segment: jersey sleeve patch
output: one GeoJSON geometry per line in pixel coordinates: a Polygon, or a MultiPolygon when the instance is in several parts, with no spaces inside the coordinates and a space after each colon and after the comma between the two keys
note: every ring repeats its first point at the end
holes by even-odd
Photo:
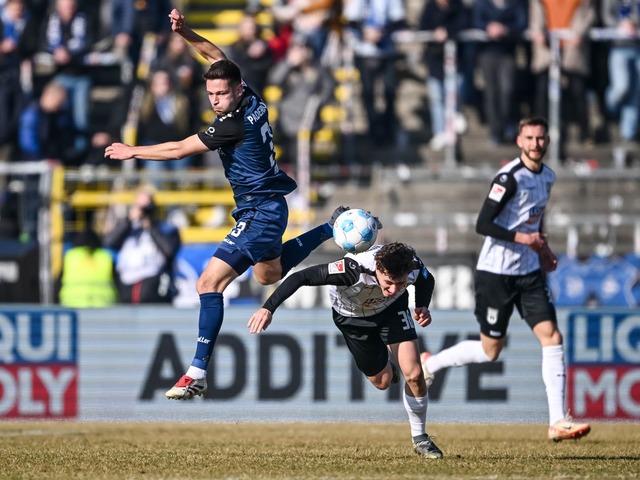
{"type": "Polygon", "coordinates": [[[244,132],[244,126],[242,118],[238,116],[229,116],[222,119],[218,118],[204,131],[198,133],[200,140],[211,150],[215,150],[221,147],[229,145],[234,145],[243,140],[244,132]]]}
{"type": "Polygon", "coordinates": [[[345,271],[345,263],[344,259],[341,259],[341,260],[331,263],[328,266],[328,273],[331,274],[337,274],[344,273],[345,271]]]}
{"type": "Polygon", "coordinates": [[[506,192],[506,187],[497,183],[493,183],[489,193],[488,198],[497,202],[500,202],[504,196],[506,192]]]}

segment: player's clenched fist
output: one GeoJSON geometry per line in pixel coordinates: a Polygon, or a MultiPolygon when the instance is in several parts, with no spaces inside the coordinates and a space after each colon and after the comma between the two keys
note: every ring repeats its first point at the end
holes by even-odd
{"type": "Polygon", "coordinates": [[[432,319],[429,309],[425,307],[417,307],[414,312],[414,318],[418,324],[422,327],[426,327],[431,323],[432,319]]]}
{"type": "Polygon", "coordinates": [[[171,22],[172,31],[177,32],[175,33],[180,33],[184,25],[184,16],[181,12],[174,8],[168,16],[171,22]]]}

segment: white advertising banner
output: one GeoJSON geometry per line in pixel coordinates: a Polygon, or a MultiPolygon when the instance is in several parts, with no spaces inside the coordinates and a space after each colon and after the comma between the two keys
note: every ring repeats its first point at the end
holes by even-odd
{"type": "MultiPolygon", "coordinates": [[[[279,309],[269,330],[258,335],[249,335],[246,324],[255,308],[228,307],[209,369],[207,396],[189,401],[169,401],[163,394],[185,372],[194,354],[197,334],[198,310],[166,307],[130,307],[89,310],[48,309],[35,306],[0,306],[0,418],[75,419],[82,421],[188,421],[237,422],[312,421],[345,422],[372,421],[385,422],[406,421],[399,384],[386,391],[376,390],[356,368],[328,309],[279,309]]],[[[575,418],[640,420],[640,313],[636,310],[602,311],[559,311],[560,326],[565,338],[568,387],[568,406],[575,418]]],[[[547,402],[541,375],[541,351],[536,339],[516,312],[511,321],[507,345],[499,361],[440,371],[430,390],[428,422],[512,422],[543,423],[547,421],[547,402]]],[[[478,329],[471,310],[457,311],[432,311],[433,325],[423,329],[417,326],[422,347],[433,353],[464,339],[477,338],[478,329]]]]}

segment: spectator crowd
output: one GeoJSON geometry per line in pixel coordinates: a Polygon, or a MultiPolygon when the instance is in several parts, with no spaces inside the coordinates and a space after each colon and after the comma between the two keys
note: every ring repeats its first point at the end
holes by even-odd
{"type": "MultiPolygon", "coordinates": [[[[474,107],[490,132],[489,142],[510,144],[514,139],[516,119],[527,114],[548,115],[549,103],[550,31],[566,30],[561,43],[562,98],[572,107],[561,109],[560,157],[565,158],[566,126],[573,123],[579,128],[580,142],[615,141],[630,147],[638,140],[640,99],[640,44],[638,32],[639,2],[632,0],[429,0],[408,4],[407,0],[276,0],[267,4],[257,0],[248,0],[237,28],[237,40],[227,48],[228,56],[240,65],[248,83],[261,93],[269,84],[281,87],[285,108],[276,123],[283,149],[282,162],[290,162],[295,152],[295,125],[299,125],[305,98],[315,90],[325,102],[333,95],[325,64],[320,62],[332,32],[353,52],[353,63],[359,72],[361,98],[367,120],[369,140],[375,145],[398,142],[401,133],[396,110],[398,85],[401,80],[404,55],[394,36],[397,32],[418,30],[432,34],[422,45],[428,113],[424,122],[431,135],[430,148],[440,151],[447,143],[445,127],[450,121],[459,135],[466,130],[462,106],[474,107]],[[470,28],[485,33],[482,41],[459,41],[455,87],[457,97],[453,118],[446,118],[444,43],[470,28]],[[596,27],[608,28],[616,34],[606,42],[592,41],[588,33],[596,27]],[[588,109],[594,100],[606,125],[593,126],[588,109]],[[414,23],[408,20],[408,10],[418,5],[421,10],[414,23]],[[264,13],[272,22],[265,33],[264,13]]],[[[1,15],[0,28],[0,159],[15,161],[54,159],[69,167],[107,162],[102,154],[105,145],[124,136],[122,126],[134,124],[134,141],[140,144],[169,140],[206,124],[201,87],[203,67],[185,42],[171,32],[166,14],[181,2],[170,0],[139,2],[124,0],[0,0],[1,15]],[[112,83],[123,88],[101,118],[92,95],[94,87],[112,83]],[[143,88],[142,100],[134,102],[134,92],[143,88]]],[[[167,168],[199,165],[202,159],[188,158],[167,168]]],[[[158,168],[157,164],[141,161],[139,168],[158,168]]]]}
{"type": "MultiPolygon", "coordinates": [[[[317,94],[323,103],[332,100],[337,81],[332,69],[349,60],[359,73],[361,101],[367,122],[366,139],[374,148],[399,146],[404,140],[397,108],[399,85],[410,62],[398,40],[401,33],[420,31],[429,35],[420,45],[428,112],[424,119],[432,150],[441,150],[451,141],[447,132],[454,129],[457,143],[467,128],[463,107],[474,109],[489,131],[488,143],[511,145],[515,139],[517,118],[527,115],[548,115],[552,52],[549,32],[564,31],[560,45],[561,97],[566,104],[561,110],[560,159],[565,159],[569,125],[576,125],[581,143],[612,142],[632,152],[638,150],[640,106],[640,0],[278,0],[247,0],[237,31],[237,40],[223,49],[240,66],[247,83],[263,95],[271,84],[278,87],[282,96],[274,123],[282,164],[296,163],[298,131],[308,98],[317,94]],[[454,74],[455,106],[447,110],[447,71],[445,44],[449,39],[458,39],[454,74]],[[610,29],[605,41],[597,41],[589,35],[596,28],[610,29]],[[594,125],[589,106],[595,104],[604,125],[594,125]],[[460,35],[470,29],[483,34],[472,42],[460,35]]],[[[182,38],[172,32],[167,15],[174,6],[188,11],[188,3],[175,0],[136,1],[128,0],[0,0],[0,163],[48,159],[69,167],[88,165],[121,166],[104,157],[104,147],[116,141],[145,145],[178,139],[209,124],[211,118],[202,84],[205,66],[182,38]],[[117,87],[101,109],[95,97],[100,86],[117,87]]],[[[172,162],[139,161],[136,167],[159,176],[161,168],[177,170],[203,164],[207,159],[190,157],[172,162]]],[[[9,192],[3,193],[1,220],[9,217],[9,192]]]]}

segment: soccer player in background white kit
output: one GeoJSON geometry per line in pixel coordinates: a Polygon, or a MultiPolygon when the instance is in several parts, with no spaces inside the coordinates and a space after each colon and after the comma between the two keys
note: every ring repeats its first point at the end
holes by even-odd
{"type": "Polygon", "coordinates": [[[576,439],[588,434],[591,427],[587,424],[574,422],[564,409],[566,379],[564,359],[563,338],[557,326],[556,313],[546,282],[546,273],[557,268],[557,259],[549,247],[542,231],[542,219],[556,175],[543,161],[549,144],[548,123],[543,117],[521,119],[516,143],[521,150],[520,156],[505,165],[497,172],[477,219],[476,232],[486,237],[477,262],[475,278],[475,315],[480,327],[480,341],[465,340],[434,355],[423,353],[421,358],[426,381],[430,386],[436,372],[444,368],[462,366],[468,364],[496,361],[504,346],[508,325],[514,306],[533,331],[542,346],[542,376],[546,389],[549,413],[548,438],[556,442],[568,439],[576,439]]]}

